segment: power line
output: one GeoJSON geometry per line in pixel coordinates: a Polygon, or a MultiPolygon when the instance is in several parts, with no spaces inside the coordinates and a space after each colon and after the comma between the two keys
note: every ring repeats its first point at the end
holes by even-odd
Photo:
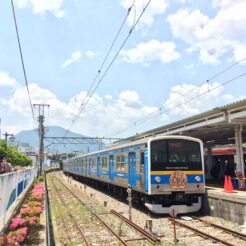
{"type": "MultiPolygon", "coordinates": [[[[183,94],[166,104],[165,106],[167,106],[177,101],[179,101],[179,99],[181,99],[185,96],[196,90],[204,84],[211,82],[209,81],[219,76],[230,69],[239,64],[245,60],[246,60],[246,55],[245,57],[219,72],[213,75],[208,79],[206,81],[199,84],[198,85],[197,87],[190,90],[189,90],[183,94]]],[[[136,126],[136,124],[140,124],[143,123],[149,119],[150,119],[156,116],[154,115],[158,113],[162,110],[163,110],[163,106],[161,107],[158,108],[158,109],[142,118],[143,119],[138,120],[131,124],[127,127],[126,128],[126,129],[131,128],[136,126]]],[[[115,132],[114,136],[116,134],[115,132]]],[[[118,135],[118,132],[117,133],[118,135]]]]}
{"type": "Polygon", "coordinates": [[[19,50],[21,59],[22,67],[23,72],[26,86],[27,91],[30,105],[33,119],[34,121],[34,126],[35,124],[35,119],[33,106],[30,93],[27,77],[24,63],[23,55],[20,41],[18,29],[16,18],[15,11],[14,7],[13,0],[11,0],[12,9],[13,15],[15,26],[16,33],[17,37],[19,50]]]}
{"type": "MultiPolygon", "coordinates": [[[[212,88],[207,91],[204,92],[183,102],[180,103],[162,112],[160,114],[163,114],[167,112],[171,111],[171,110],[183,105],[183,103],[186,103],[191,101],[204,95],[209,93],[214,90],[219,88],[233,81],[246,75],[246,73],[243,73],[238,76],[231,79],[220,84],[219,85],[212,88]]],[[[134,125],[131,125],[122,130],[117,132],[110,137],[112,137],[119,134],[120,133],[124,132],[136,126],[137,124],[138,123],[134,123],[134,125]]],[[[160,115],[158,114],[148,118],[149,119],[154,118],[160,115]]],[[[142,123],[145,121],[140,122],[142,123]]]]}
{"type": "MultiPolygon", "coordinates": [[[[111,67],[118,56],[120,52],[131,35],[133,30],[135,29],[138,23],[142,17],[144,13],[148,7],[151,1],[152,0],[149,0],[147,4],[146,4],[138,18],[135,23],[134,23],[127,36],[120,47],[111,61],[108,66],[106,70],[103,74],[99,81],[97,83],[91,94],[89,94],[85,97],[87,98],[81,106],[81,108],[79,112],[73,120],[68,130],[67,129],[67,133],[71,128],[75,122],[75,121],[83,111],[86,106],[90,100],[92,96],[93,96],[98,87],[101,83],[105,77],[111,67]]],[[[129,15],[129,12],[128,13],[129,15]]]]}
{"type": "MultiPolygon", "coordinates": [[[[89,89],[87,94],[90,94],[92,88],[103,68],[106,61],[116,41],[117,40],[120,33],[130,13],[133,6],[134,6],[135,2],[135,0],[134,0],[130,8],[128,8],[128,10],[127,14],[124,19],[114,39],[104,59],[94,79],[89,89]]],[[[83,102],[82,105],[84,104],[83,102]]],[[[85,100],[84,101],[85,103],[85,100]]]]}
{"type": "Polygon", "coordinates": [[[208,79],[209,81],[217,77],[230,69],[239,64],[245,60],[246,60],[246,56],[244,57],[240,60],[236,62],[230,66],[226,68],[218,73],[214,75],[208,79]]]}

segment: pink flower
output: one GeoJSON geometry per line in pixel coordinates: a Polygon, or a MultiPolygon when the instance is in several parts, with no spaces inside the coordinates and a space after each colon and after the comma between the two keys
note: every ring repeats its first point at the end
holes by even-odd
{"type": "Polygon", "coordinates": [[[25,228],[22,228],[22,235],[25,236],[27,235],[27,227],[23,227],[25,228]]]}
{"type": "Polygon", "coordinates": [[[27,234],[27,227],[23,227],[25,228],[21,228],[17,230],[9,232],[7,236],[7,242],[9,246],[11,245],[16,246],[21,245],[18,243],[21,243],[25,241],[27,234]]]}
{"type": "Polygon", "coordinates": [[[23,219],[19,217],[12,219],[12,224],[11,222],[10,229],[12,230],[23,225],[24,223],[24,219],[23,219]]]}

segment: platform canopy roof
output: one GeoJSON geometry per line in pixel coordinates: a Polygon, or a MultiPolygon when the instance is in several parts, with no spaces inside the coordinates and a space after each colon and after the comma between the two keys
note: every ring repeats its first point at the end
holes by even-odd
{"type": "MultiPolygon", "coordinates": [[[[171,135],[183,135],[195,137],[201,139],[205,143],[213,143],[213,145],[226,144],[230,144],[235,142],[235,136],[234,129],[240,125],[246,125],[246,100],[242,100],[237,102],[220,107],[214,108],[214,109],[182,120],[160,127],[150,130],[123,140],[124,141],[131,141],[152,136],[171,135]]],[[[243,127],[242,136],[242,141],[246,143],[246,129],[243,127]]]]}

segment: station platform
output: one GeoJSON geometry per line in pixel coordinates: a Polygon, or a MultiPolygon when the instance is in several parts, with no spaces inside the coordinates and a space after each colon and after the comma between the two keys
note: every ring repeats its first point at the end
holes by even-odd
{"type": "Polygon", "coordinates": [[[246,191],[236,190],[234,191],[236,192],[230,193],[224,192],[223,188],[212,187],[210,186],[206,186],[206,195],[204,201],[204,208],[205,212],[213,216],[219,217],[224,219],[230,221],[237,223],[240,225],[246,225],[246,191]]]}

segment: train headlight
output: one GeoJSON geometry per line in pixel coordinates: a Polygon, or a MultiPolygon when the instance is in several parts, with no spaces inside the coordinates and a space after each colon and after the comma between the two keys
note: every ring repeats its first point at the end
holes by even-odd
{"type": "Polygon", "coordinates": [[[200,176],[196,176],[195,179],[196,182],[200,182],[201,181],[201,177],[200,176]]]}
{"type": "Polygon", "coordinates": [[[160,176],[156,176],[155,179],[156,182],[159,183],[161,182],[161,177],[160,176]]]}

